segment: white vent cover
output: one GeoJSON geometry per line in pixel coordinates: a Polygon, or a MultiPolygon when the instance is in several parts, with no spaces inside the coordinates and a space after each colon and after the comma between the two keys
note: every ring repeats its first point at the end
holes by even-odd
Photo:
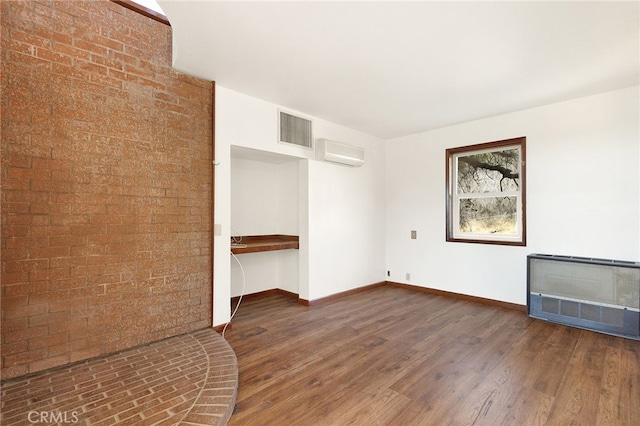
{"type": "Polygon", "coordinates": [[[289,114],[279,110],[279,138],[280,142],[291,144],[308,148],[312,148],[312,124],[311,120],[289,114]]]}
{"type": "Polygon", "coordinates": [[[316,159],[346,165],[353,167],[358,167],[364,165],[364,149],[359,147],[325,139],[318,139],[316,149],[316,159]]]}

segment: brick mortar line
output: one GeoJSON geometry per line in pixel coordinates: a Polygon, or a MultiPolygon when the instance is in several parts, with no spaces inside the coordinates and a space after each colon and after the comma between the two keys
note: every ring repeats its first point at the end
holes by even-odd
{"type": "MultiPolygon", "coordinates": [[[[198,401],[202,395],[206,387],[207,382],[209,381],[212,368],[211,367],[211,354],[207,350],[204,344],[199,341],[196,336],[193,335],[193,333],[189,333],[183,337],[187,336],[192,339],[195,344],[193,346],[197,345],[206,357],[206,363],[207,367],[204,376],[204,381],[198,392],[199,393],[195,396],[191,405],[188,409],[182,412],[180,419],[176,419],[179,423],[183,420],[197,404],[197,400],[198,401]]],[[[117,360],[117,362],[122,362],[126,364],[126,361],[133,361],[136,355],[140,356],[138,352],[132,356],[127,356],[120,360],[117,360]]],[[[56,371],[56,373],[61,374],[69,374],[69,368],[63,370],[56,371]]],[[[97,380],[94,376],[93,378],[88,378],[81,383],[85,383],[97,380]]],[[[109,363],[109,373],[115,370],[113,366],[113,363],[109,363]]],[[[118,381],[112,383],[113,386],[106,387],[110,389],[113,387],[117,388],[118,381]]],[[[110,379],[110,380],[119,379],[124,379],[116,374],[116,377],[110,379]]],[[[62,395],[66,395],[68,393],[73,393],[73,391],[78,391],[78,389],[74,389],[62,395]]],[[[221,348],[215,348],[216,350],[221,349],[225,352],[228,352],[228,348],[223,349],[221,348]]],[[[82,403],[83,412],[85,412],[86,405],[82,403]]],[[[111,402],[103,401],[108,405],[106,406],[111,406],[111,402]]],[[[76,388],[79,383],[74,383],[72,387],[76,388]]],[[[131,400],[135,407],[137,405],[135,400],[131,400]]],[[[77,364],[80,365],[89,361],[84,361],[77,364]]],[[[50,383],[41,383],[47,387],[50,383]]],[[[98,401],[92,401],[92,403],[98,403],[102,401],[100,400],[98,401]]],[[[55,395],[54,399],[60,397],[60,395],[55,395]]],[[[118,414],[110,417],[117,418],[118,414]]],[[[103,421],[108,419],[101,419],[98,421],[103,421]]],[[[89,417],[84,420],[89,421],[89,417]]],[[[166,362],[161,363],[166,365],[166,362]]],[[[150,383],[143,383],[147,385],[150,383]]],[[[92,409],[88,412],[93,411],[92,409]]],[[[183,356],[179,358],[184,358],[183,356]]],[[[228,389],[233,389],[232,387],[228,389]]],[[[151,392],[152,394],[155,392],[151,392]]],[[[94,407],[94,409],[96,408],[98,407],[94,407]]],[[[113,354],[116,355],[118,354],[113,354]]],[[[104,357],[107,358],[109,357],[104,357]]],[[[102,406],[104,405],[99,405],[102,406]]],[[[50,378],[49,381],[50,382],[50,378]]]]}
{"type": "Polygon", "coordinates": [[[234,387],[215,388],[207,387],[206,390],[228,389],[232,392],[223,396],[227,401],[225,413],[220,415],[220,417],[226,420],[225,424],[229,421],[234,409],[235,401],[237,397],[238,377],[238,370],[237,357],[233,349],[227,341],[223,338],[219,338],[219,335],[214,335],[212,339],[209,339],[208,344],[217,351],[222,352],[221,356],[214,360],[215,368],[222,368],[225,372],[220,376],[225,378],[218,383],[219,385],[226,384],[230,381],[234,383],[234,387]],[[234,373],[230,374],[227,371],[228,366],[234,368],[234,373]],[[232,380],[227,380],[227,376],[232,375],[232,380]],[[219,341],[215,341],[217,337],[219,341]]]}
{"type": "Polygon", "coordinates": [[[207,367],[206,371],[205,380],[199,391],[197,395],[194,399],[191,405],[184,413],[177,423],[180,424],[184,420],[194,407],[201,396],[205,388],[209,378],[211,371],[211,362],[210,358],[211,356],[205,347],[193,333],[189,333],[189,336],[195,340],[195,341],[200,347],[206,356],[207,367]]]}

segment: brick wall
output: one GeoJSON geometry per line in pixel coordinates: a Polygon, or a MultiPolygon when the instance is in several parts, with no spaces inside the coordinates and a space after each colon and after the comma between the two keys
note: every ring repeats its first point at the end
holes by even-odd
{"type": "Polygon", "coordinates": [[[211,306],[212,84],[171,70],[171,28],[108,1],[1,1],[1,27],[2,253],[1,295],[2,323],[2,379],[6,379],[127,348],[210,325],[211,306]]]}

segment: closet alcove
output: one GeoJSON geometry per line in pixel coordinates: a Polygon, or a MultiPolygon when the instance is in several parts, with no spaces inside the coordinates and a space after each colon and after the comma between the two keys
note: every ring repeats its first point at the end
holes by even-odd
{"type": "Polygon", "coordinates": [[[299,294],[300,275],[298,241],[300,233],[300,216],[301,192],[305,188],[300,188],[301,170],[300,164],[304,159],[287,155],[236,146],[231,147],[231,251],[231,298],[276,289],[280,289],[290,293],[299,294]]]}

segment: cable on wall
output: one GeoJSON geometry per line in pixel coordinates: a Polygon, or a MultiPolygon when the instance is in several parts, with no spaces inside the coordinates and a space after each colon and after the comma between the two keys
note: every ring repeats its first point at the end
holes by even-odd
{"type": "Polygon", "coordinates": [[[246,280],[245,273],[243,267],[241,263],[237,257],[233,252],[230,252],[231,256],[235,259],[238,264],[240,268],[242,279],[242,288],[240,296],[237,304],[230,317],[228,322],[225,325],[223,329],[221,334],[224,339],[225,336],[225,332],[229,324],[230,324],[238,309],[242,300],[244,293],[246,284],[246,280]]]}

